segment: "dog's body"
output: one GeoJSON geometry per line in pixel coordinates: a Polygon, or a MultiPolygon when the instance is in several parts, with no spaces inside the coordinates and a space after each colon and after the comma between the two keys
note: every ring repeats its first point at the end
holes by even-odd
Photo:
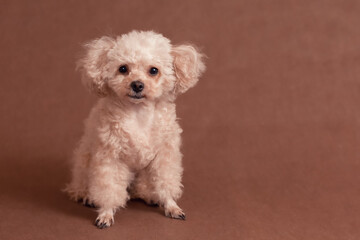
{"type": "Polygon", "coordinates": [[[115,39],[104,37],[93,41],[87,44],[87,55],[79,61],[79,67],[82,71],[84,84],[101,97],[97,104],[92,110],[85,124],[85,132],[74,154],[74,163],[72,180],[66,189],[72,198],[77,201],[81,200],[88,204],[93,204],[99,208],[99,214],[95,224],[100,228],[107,227],[113,223],[113,217],[116,209],[124,206],[129,198],[140,198],[150,204],[156,203],[164,207],[166,215],[173,218],[185,219],[185,215],[175,202],[182,194],[182,186],[181,181],[182,173],[180,145],[181,141],[180,135],[182,131],[176,120],[176,114],[174,101],[177,95],[184,92],[189,88],[195,85],[205,68],[199,53],[193,47],[188,45],[172,46],[169,40],[159,34],[152,32],[140,32],[134,31],[115,39]]]}

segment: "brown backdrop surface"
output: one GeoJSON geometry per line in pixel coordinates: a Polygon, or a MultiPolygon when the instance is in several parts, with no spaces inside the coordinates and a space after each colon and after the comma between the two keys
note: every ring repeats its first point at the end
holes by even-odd
{"type": "Polygon", "coordinates": [[[360,239],[360,234],[360,82],[360,1],[201,1],[197,0],[167,1],[45,1],[0,1],[0,8],[0,115],[0,239],[183,239],[360,239]],[[114,226],[106,230],[98,230],[91,224],[97,215],[94,211],[72,202],[60,191],[70,178],[68,159],[82,132],[82,123],[96,99],[84,90],[74,69],[81,43],[106,34],[119,35],[133,29],[159,31],[176,43],[189,41],[201,46],[207,57],[207,71],[197,86],[177,100],[178,114],[183,129],[184,177],[185,192],[179,203],[188,215],[185,222],[165,218],[161,210],[149,207],[140,202],[129,202],[127,209],[117,213],[114,226]]]}

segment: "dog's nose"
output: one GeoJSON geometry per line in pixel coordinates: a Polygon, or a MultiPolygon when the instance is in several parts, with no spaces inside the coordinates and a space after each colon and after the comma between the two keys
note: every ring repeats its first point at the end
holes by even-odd
{"type": "Polygon", "coordinates": [[[136,80],[138,81],[135,81],[131,82],[130,87],[131,85],[132,90],[137,93],[141,92],[144,88],[144,83],[140,81],[136,80]]]}

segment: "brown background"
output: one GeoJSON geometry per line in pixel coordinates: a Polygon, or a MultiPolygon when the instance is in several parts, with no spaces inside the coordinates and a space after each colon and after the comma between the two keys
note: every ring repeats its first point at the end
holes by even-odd
{"type": "Polygon", "coordinates": [[[0,1],[0,115],[0,239],[183,239],[360,239],[360,82],[360,1],[264,1],[202,1],[196,0],[166,1],[8,1],[0,1]],[[140,202],[130,202],[127,209],[117,213],[114,226],[106,230],[97,230],[92,224],[97,214],[92,210],[70,201],[60,190],[70,178],[68,159],[82,132],[82,123],[96,99],[85,91],[75,70],[75,61],[83,42],[107,34],[119,35],[133,29],[154,30],[162,33],[176,43],[189,41],[201,47],[207,56],[207,71],[197,86],[178,99],[178,115],[183,128],[184,178],[185,192],[179,203],[188,215],[185,222],[165,218],[161,210],[149,207],[140,202]]]}

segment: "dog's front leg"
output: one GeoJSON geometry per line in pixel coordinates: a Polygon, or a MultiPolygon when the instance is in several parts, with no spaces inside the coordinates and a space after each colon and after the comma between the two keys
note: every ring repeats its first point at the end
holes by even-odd
{"type": "Polygon", "coordinates": [[[100,228],[105,228],[111,226],[114,222],[114,215],[117,208],[124,207],[129,197],[127,192],[127,188],[133,176],[126,165],[117,159],[113,151],[100,150],[95,155],[90,167],[89,180],[89,194],[95,205],[99,207],[98,216],[95,222],[95,225],[100,228]]]}
{"type": "Polygon", "coordinates": [[[164,207],[165,211],[165,215],[172,218],[181,219],[185,220],[185,214],[179,206],[177,205],[176,200],[181,197],[182,191],[182,186],[181,181],[183,169],[181,163],[182,156],[177,146],[169,146],[169,144],[165,144],[159,151],[155,159],[151,164],[149,169],[152,182],[154,186],[156,198],[159,200],[160,205],[164,207]]]}

